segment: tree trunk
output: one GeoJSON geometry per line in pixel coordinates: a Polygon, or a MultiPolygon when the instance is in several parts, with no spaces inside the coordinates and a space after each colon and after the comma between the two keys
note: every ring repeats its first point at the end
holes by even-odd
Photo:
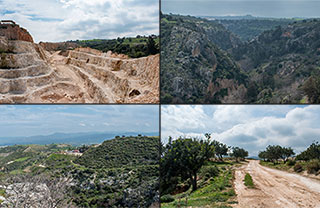
{"type": "Polygon", "coordinates": [[[193,178],[191,175],[192,187],[192,192],[196,190],[197,190],[197,174],[195,171],[193,174],[193,178]]]}

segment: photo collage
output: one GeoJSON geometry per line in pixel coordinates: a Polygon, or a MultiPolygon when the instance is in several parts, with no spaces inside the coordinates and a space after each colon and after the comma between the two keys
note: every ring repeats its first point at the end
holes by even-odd
{"type": "Polygon", "coordinates": [[[42,0],[0,0],[0,208],[242,208],[320,208],[320,1],[309,0],[42,0]]]}

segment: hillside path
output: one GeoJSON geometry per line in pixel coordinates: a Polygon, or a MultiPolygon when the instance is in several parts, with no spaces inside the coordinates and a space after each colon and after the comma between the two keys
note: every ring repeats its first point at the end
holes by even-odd
{"type": "Polygon", "coordinates": [[[320,182],[297,174],[290,173],[261,166],[258,161],[250,160],[248,164],[242,166],[236,169],[234,185],[237,196],[238,204],[235,204],[234,207],[245,208],[275,208],[273,207],[282,208],[300,208],[304,207],[313,208],[320,208],[320,182]],[[252,176],[255,187],[254,189],[250,189],[245,186],[243,181],[246,173],[248,173],[252,176]]]}

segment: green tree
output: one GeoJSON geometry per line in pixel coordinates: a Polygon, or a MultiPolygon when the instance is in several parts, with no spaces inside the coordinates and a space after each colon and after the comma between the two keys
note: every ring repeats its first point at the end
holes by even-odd
{"type": "Polygon", "coordinates": [[[265,162],[265,159],[269,158],[267,156],[267,152],[265,151],[261,151],[260,153],[259,151],[258,157],[264,160],[265,162]]]}
{"type": "Polygon", "coordinates": [[[197,175],[200,169],[214,154],[214,148],[210,143],[210,139],[204,140],[198,140],[194,138],[180,138],[167,144],[162,154],[161,163],[161,174],[162,180],[170,181],[171,178],[179,176],[183,179],[190,179],[192,187],[192,191],[195,191],[197,188],[197,175]]]}
{"type": "Polygon", "coordinates": [[[274,165],[282,156],[282,147],[278,145],[269,145],[266,149],[266,153],[267,159],[273,161],[274,165]]]}
{"type": "Polygon", "coordinates": [[[245,150],[245,149],[238,147],[233,147],[232,149],[232,153],[230,153],[230,156],[236,158],[236,161],[243,160],[248,156],[248,151],[245,150]]]}
{"type": "Polygon", "coordinates": [[[304,160],[306,161],[314,159],[320,159],[320,146],[319,142],[314,142],[307,148],[308,149],[304,151],[299,154],[296,159],[299,160],[304,160]]]}
{"type": "Polygon", "coordinates": [[[213,144],[215,151],[215,155],[220,159],[218,160],[222,160],[223,156],[227,156],[228,154],[229,147],[227,145],[215,140],[212,142],[212,146],[213,144]]]}
{"type": "Polygon", "coordinates": [[[153,55],[158,53],[159,52],[156,46],[156,44],[154,40],[150,35],[147,42],[147,50],[148,54],[152,54],[153,55]]]}
{"type": "Polygon", "coordinates": [[[288,147],[283,147],[282,150],[281,158],[285,161],[283,162],[286,163],[289,157],[294,156],[292,155],[296,155],[295,154],[292,148],[291,147],[287,148],[288,147]]]}

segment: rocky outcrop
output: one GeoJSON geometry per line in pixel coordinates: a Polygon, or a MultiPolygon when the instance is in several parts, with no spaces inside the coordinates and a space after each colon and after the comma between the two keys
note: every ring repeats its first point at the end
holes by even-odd
{"type": "Polygon", "coordinates": [[[26,29],[22,28],[14,22],[13,21],[9,21],[3,20],[4,21],[0,21],[0,36],[3,36],[10,40],[16,40],[27,41],[33,43],[33,39],[32,37],[26,29]]]}
{"type": "Polygon", "coordinates": [[[80,48],[75,50],[71,50],[66,52],[67,57],[60,55],[59,51],[52,54],[47,51],[40,45],[24,41],[10,40],[6,37],[0,37],[0,49],[1,53],[0,60],[0,103],[155,103],[159,102],[159,55],[152,56],[135,59],[131,59],[124,55],[120,55],[111,53],[103,53],[99,51],[87,48],[80,48]]]}

